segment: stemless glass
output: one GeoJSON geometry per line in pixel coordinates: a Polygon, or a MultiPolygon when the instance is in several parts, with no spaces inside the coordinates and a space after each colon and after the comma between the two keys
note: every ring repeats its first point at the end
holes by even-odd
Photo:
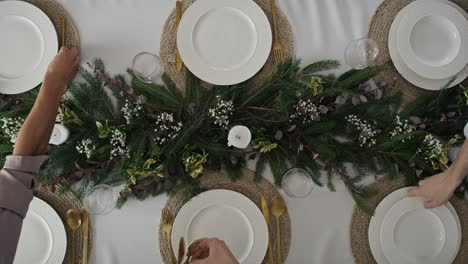
{"type": "Polygon", "coordinates": [[[345,60],[348,65],[354,69],[364,69],[372,65],[375,61],[379,53],[379,48],[377,43],[373,39],[366,37],[354,40],[349,43],[345,50],[345,60]]]}
{"type": "Polygon", "coordinates": [[[85,192],[85,196],[83,200],[83,204],[86,210],[91,214],[96,215],[100,215],[108,213],[116,207],[117,197],[114,193],[111,187],[107,185],[96,185],[85,192]]]}
{"type": "Polygon", "coordinates": [[[282,187],[286,194],[291,197],[296,198],[303,198],[308,196],[311,192],[314,184],[312,180],[311,175],[306,171],[302,169],[297,168],[293,168],[285,172],[283,176],[282,183],[282,187]]]}
{"type": "Polygon", "coordinates": [[[163,75],[164,69],[160,57],[154,54],[146,52],[138,53],[133,60],[132,64],[132,68],[135,75],[138,79],[146,83],[152,83],[156,81],[163,75]]]}

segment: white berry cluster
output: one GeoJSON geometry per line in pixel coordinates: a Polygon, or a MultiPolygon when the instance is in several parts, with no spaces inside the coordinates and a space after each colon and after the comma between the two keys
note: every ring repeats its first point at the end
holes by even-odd
{"type": "MultiPolygon", "coordinates": [[[[400,118],[400,116],[396,116],[395,121],[395,127],[390,133],[391,136],[394,137],[403,134],[408,134],[414,131],[414,127],[410,126],[408,120],[406,120],[402,122],[400,118]]],[[[406,139],[410,139],[414,137],[412,135],[408,135],[406,136],[401,138],[401,142],[405,142],[406,139]]]]}
{"type": "Polygon", "coordinates": [[[218,102],[215,108],[209,109],[209,113],[210,117],[214,120],[214,124],[219,126],[225,129],[227,129],[230,123],[230,118],[232,115],[234,110],[234,106],[232,101],[230,101],[222,100],[220,96],[217,96],[217,100],[218,102]]]}
{"type": "Polygon", "coordinates": [[[350,116],[346,117],[346,121],[350,123],[354,128],[360,132],[359,140],[360,144],[361,147],[366,146],[372,146],[376,144],[376,141],[374,137],[377,135],[377,131],[375,131],[369,123],[358,118],[357,116],[353,115],[348,115],[350,116]]]}
{"type": "Polygon", "coordinates": [[[111,157],[109,158],[113,159],[113,158],[127,154],[126,141],[126,134],[118,129],[114,129],[111,133],[111,140],[110,142],[112,146],[111,153],[111,157]]]}
{"type": "Polygon", "coordinates": [[[443,154],[445,150],[443,145],[440,140],[434,138],[431,134],[427,135],[423,141],[421,146],[417,149],[417,154],[423,156],[425,160],[430,161],[428,160],[436,159],[442,155],[444,155],[443,154]]]}
{"type": "Polygon", "coordinates": [[[126,120],[128,126],[134,118],[136,118],[140,117],[140,113],[142,112],[143,108],[141,104],[141,103],[138,102],[134,103],[130,103],[127,99],[124,106],[121,110],[126,120]]]}
{"type": "Polygon", "coordinates": [[[89,159],[90,159],[92,155],[96,148],[96,147],[92,139],[88,138],[81,141],[79,143],[76,147],[76,151],[77,149],[78,153],[83,154],[89,159]]]}
{"type": "Polygon", "coordinates": [[[294,108],[295,111],[296,112],[290,115],[290,120],[291,122],[295,120],[301,120],[303,124],[307,124],[319,118],[319,111],[317,107],[310,99],[306,100],[301,99],[296,105],[294,108]]]}
{"type": "Polygon", "coordinates": [[[11,142],[15,144],[20,129],[25,120],[23,118],[17,117],[19,118],[2,118],[0,121],[2,122],[1,127],[3,134],[9,137],[11,142]]]}
{"type": "Polygon", "coordinates": [[[167,142],[176,138],[179,132],[183,126],[181,122],[176,122],[172,114],[166,113],[164,112],[158,116],[156,122],[156,126],[157,128],[155,130],[156,134],[155,136],[155,140],[158,145],[161,145],[167,142]]]}

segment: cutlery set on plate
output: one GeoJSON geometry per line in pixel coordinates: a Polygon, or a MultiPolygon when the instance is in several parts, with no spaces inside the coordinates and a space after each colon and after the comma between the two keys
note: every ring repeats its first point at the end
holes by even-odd
{"type": "Polygon", "coordinates": [[[277,15],[276,0],[271,0],[273,30],[274,36],[268,19],[263,10],[253,0],[197,0],[186,9],[182,18],[182,1],[177,0],[176,7],[177,48],[175,53],[177,70],[181,72],[184,64],[197,77],[209,83],[217,85],[231,85],[243,82],[252,77],[264,66],[271,52],[272,52],[276,62],[280,63],[284,57],[284,51],[279,38],[277,15]]]}

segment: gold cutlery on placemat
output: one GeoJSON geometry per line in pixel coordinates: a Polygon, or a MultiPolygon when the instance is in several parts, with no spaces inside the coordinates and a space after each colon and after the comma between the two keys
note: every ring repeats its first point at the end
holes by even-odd
{"type": "Polygon", "coordinates": [[[83,208],[81,217],[82,225],[82,231],[83,243],[82,264],[88,264],[88,255],[89,235],[89,216],[88,212],[84,209],[83,208]]]}
{"type": "Polygon", "coordinates": [[[182,264],[185,254],[185,242],[183,237],[181,237],[179,242],[178,255],[178,264],[182,264]]]}
{"type": "Polygon", "coordinates": [[[75,233],[77,229],[81,227],[82,222],[80,213],[78,210],[74,209],[69,209],[66,214],[66,219],[67,227],[71,230],[72,234],[71,256],[71,263],[76,263],[75,260],[75,250],[76,252],[75,245],[75,233]]]}
{"type": "Polygon", "coordinates": [[[264,216],[268,229],[268,258],[269,264],[274,264],[274,260],[273,256],[272,245],[270,235],[270,216],[268,204],[264,196],[261,196],[261,200],[262,212],[264,216]]]}
{"type": "Polygon", "coordinates": [[[61,33],[61,40],[60,47],[62,47],[66,45],[66,21],[65,17],[61,17],[60,21],[61,33]]]}
{"type": "MultiPolygon", "coordinates": [[[[182,15],[182,4],[180,0],[179,0],[177,1],[176,2],[176,31],[178,28],[182,15]]],[[[177,47],[176,48],[176,63],[178,72],[181,72],[183,67],[183,62],[177,47]]]]}
{"type": "Polygon", "coordinates": [[[286,206],[283,199],[280,195],[277,195],[273,198],[271,207],[272,211],[272,214],[276,217],[276,221],[277,249],[277,263],[280,264],[282,263],[281,250],[281,246],[280,225],[280,218],[284,213],[286,209],[286,206]]]}
{"type": "Polygon", "coordinates": [[[168,210],[163,210],[162,214],[163,228],[164,234],[165,232],[167,242],[169,246],[170,254],[171,264],[175,264],[178,262],[176,262],[174,253],[172,245],[172,222],[173,220],[168,210]]]}
{"type": "Polygon", "coordinates": [[[283,53],[282,46],[279,39],[278,27],[276,11],[276,0],[271,0],[272,18],[273,22],[274,34],[273,53],[274,53],[275,61],[278,63],[282,61],[283,57],[283,53]]]}

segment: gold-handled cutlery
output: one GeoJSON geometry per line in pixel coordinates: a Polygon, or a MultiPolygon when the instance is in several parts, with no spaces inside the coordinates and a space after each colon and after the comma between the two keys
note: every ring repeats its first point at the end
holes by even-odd
{"type": "Polygon", "coordinates": [[[89,234],[89,216],[88,212],[84,209],[83,208],[81,216],[82,226],[83,247],[82,264],[88,264],[88,254],[89,234]]]}
{"type": "Polygon", "coordinates": [[[176,262],[174,253],[172,245],[172,224],[173,218],[172,218],[170,213],[168,210],[164,209],[162,213],[163,228],[164,234],[165,232],[166,239],[169,245],[170,254],[171,264],[175,264],[178,262],[176,262]]]}
{"type": "MultiPolygon", "coordinates": [[[[264,216],[268,229],[270,231],[270,227],[269,229],[270,223],[270,216],[268,204],[264,196],[261,196],[261,200],[262,212],[264,216]]],[[[272,245],[270,236],[270,232],[269,232],[267,233],[269,234],[268,241],[268,258],[269,264],[274,264],[274,260],[273,256],[272,245]]]]}
{"type": "Polygon", "coordinates": [[[281,250],[281,246],[280,225],[280,218],[284,213],[286,209],[286,205],[285,205],[284,201],[280,195],[277,195],[273,198],[271,206],[273,216],[275,216],[276,220],[277,250],[277,263],[280,264],[282,263],[281,250]]]}
{"type": "Polygon", "coordinates": [[[60,23],[61,31],[61,47],[62,47],[66,45],[66,21],[65,17],[61,17],[60,23]]]}
{"type": "MultiPolygon", "coordinates": [[[[176,30],[177,30],[180,23],[180,21],[182,17],[182,4],[180,0],[177,0],[176,3],[176,30]]],[[[181,72],[183,67],[183,62],[178,49],[176,46],[176,63],[178,72],[181,72]]]]}
{"type": "Polygon", "coordinates": [[[66,214],[66,221],[68,228],[72,231],[72,235],[71,256],[71,263],[73,264],[77,263],[75,261],[75,233],[78,228],[80,228],[81,224],[82,224],[81,215],[79,211],[75,209],[69,209],[66,214]]]}
{"type": "Polygon", "coordinates": [[[181,237],[179,242],[178,255],[178,264],[182,264],[185,254],[185,241],[183,237],[181,237]]]}
{"type": "Polygon", "coordinates": [[[282,61],[283,59],[283,52],[281,43],[279,39],[278,27],[277,23],[276,4],[276,0],[271,0],[272,17],[273,23],[274,33],[274,37],[273,50],[275,61],[278,63],[282,61]]]}

